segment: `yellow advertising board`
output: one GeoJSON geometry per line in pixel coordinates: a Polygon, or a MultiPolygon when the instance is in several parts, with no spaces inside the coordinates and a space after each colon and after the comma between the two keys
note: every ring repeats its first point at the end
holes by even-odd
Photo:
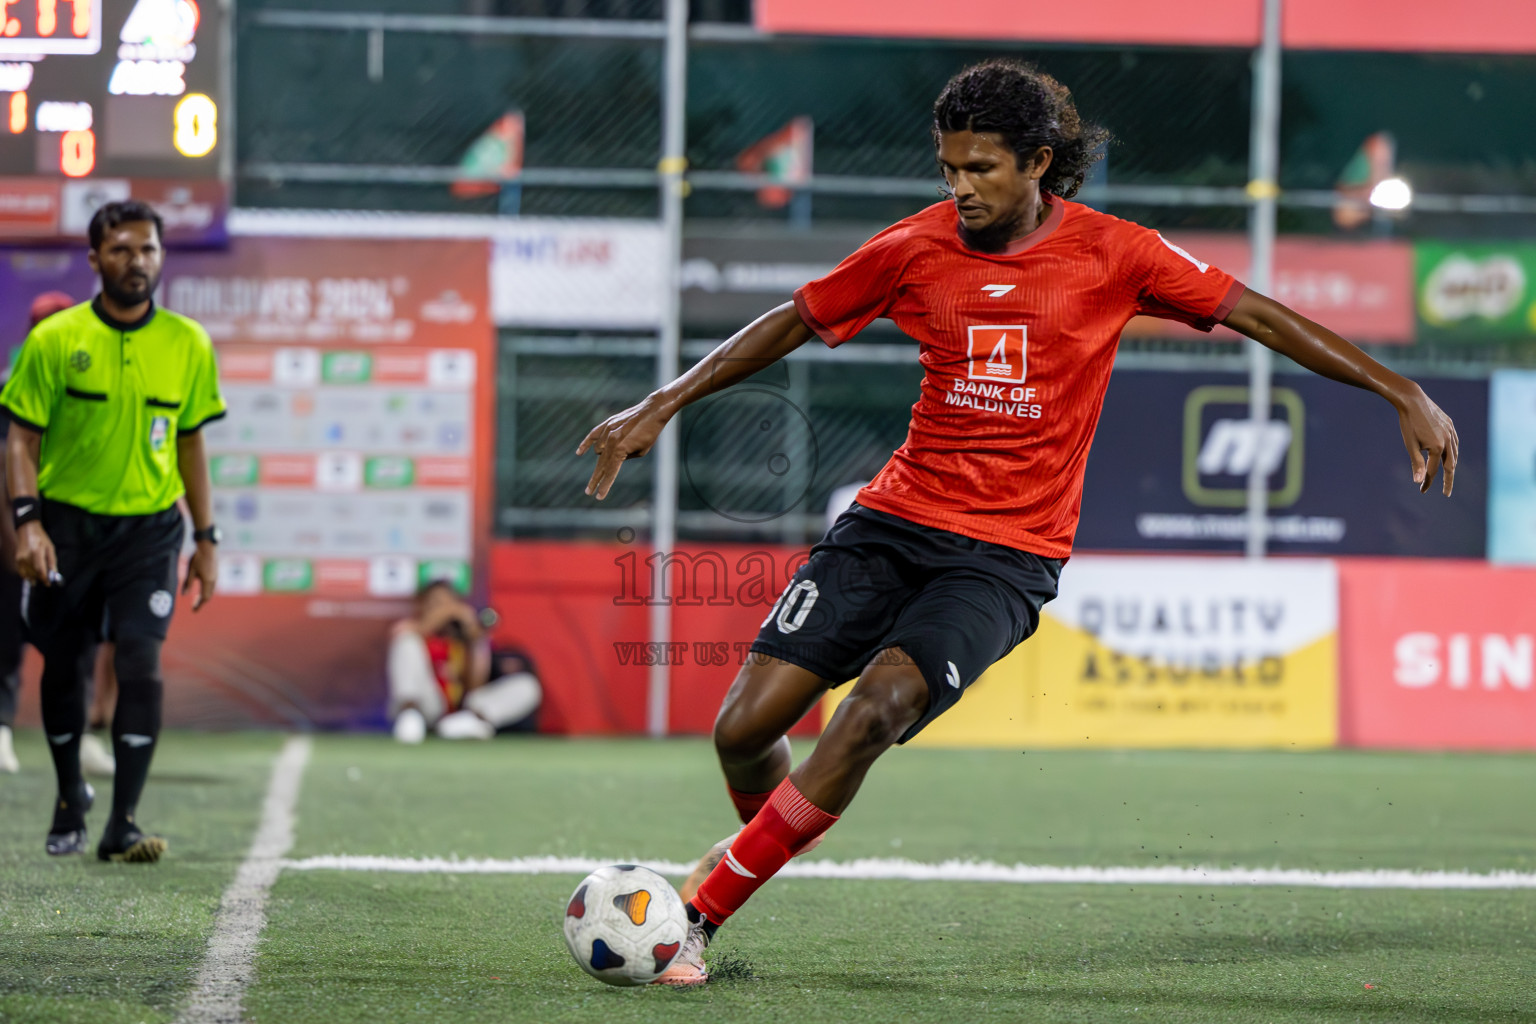
{"type": "MultiPolygon", "coordinates": [[[[928,726],[911,744],[938,747],[1068,747],[1313,748],[1333,746],[1337,738],[1337,575],[1331,561],[1287,560],[1258,563],[1226,559],[1083,557],[1072,558],[1063,572],[1059,597],[1045,608],[1037,633],[986,672],[952,709],[928,726]]],[[[851,688],[842,686],[823,703],[824,723],[851,688]]]]}

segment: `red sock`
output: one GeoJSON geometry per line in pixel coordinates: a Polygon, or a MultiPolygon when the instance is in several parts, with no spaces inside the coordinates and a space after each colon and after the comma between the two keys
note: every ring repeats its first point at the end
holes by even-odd
{"type": "Polygon", "coordinates": [[[787,777],[772,793],[767,805],[742,829],[725,856],[701,885],[692,902],[715,925],[721,924],[743,905],[750,896],[807,844],[828,830],[837,818],[810,803],[787,777]]]}
{"type": "Polygon", "coordinates": [[[739,791],[727,785],[728,792],[741,820],[745,824],[750,822],[768,801],[772,795],[772,790],[760,793],[748,793],[739,791]]]}

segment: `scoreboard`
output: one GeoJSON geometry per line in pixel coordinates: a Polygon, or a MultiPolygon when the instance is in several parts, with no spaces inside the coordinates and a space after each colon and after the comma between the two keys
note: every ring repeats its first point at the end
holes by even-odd
{"type": "Polygon", "coordinates": [[[170,241],[221,241],[232,141],[227,137],[226,6],[221,0],[0,0],[0,238],[44,239],[79,235],[97,205],[131,195],[154,203],[166,219],[170,241]]]}

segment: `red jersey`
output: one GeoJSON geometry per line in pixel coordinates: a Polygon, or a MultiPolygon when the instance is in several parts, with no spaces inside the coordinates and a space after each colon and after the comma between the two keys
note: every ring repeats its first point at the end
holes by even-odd
{"type": "Polygon", "coordinates": [[[1051,196],[1045,223],[998,254],[977,252],[961,243],[954,203],[941,202],[880,232],[826,276],[797,289],[793,299],[802,318],[831,347],[848,340],[882,316],[917,340],[925,373],[906,441],[857,499],[860,504],[933,527],[1055,558],[1068,557],[1079,518],[1084,473],[1121,330],[1136,314],[1170,318],[1207,331],[1229,314],[1245,289],[1232,277],[1165,241],[1156,231],[1051,196]]]}
{"type": "Polygon", "coordinates": [[[458,710],[464,691],[460,680],[465,659],[464,644],[445,636],[433,635],[423,638],[434,675],[449,712],[458,710]]]}

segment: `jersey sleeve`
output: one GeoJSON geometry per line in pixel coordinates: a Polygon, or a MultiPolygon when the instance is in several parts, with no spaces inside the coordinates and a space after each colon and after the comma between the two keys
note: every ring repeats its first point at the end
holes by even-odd
{"type": "Polygon", "coordinates": [[[876,319],[888,314],[896,300],[898,280],[909,250],[902,232],[894,227],[874,237],[846,258],[828,274],[797,289],[794,294],[794,303],[801,317],[829,347],[834,347],[852,338],[876,319]]]}
{"type": "Polygon", "coordinates": [[[1128,248],[1132,263],[1131,274],[1139,285],[1136,300],[1136,313],[1182,322],[1201,331],[1209,331],[1229,315],[1245,290],[1244,286],[1229,274],[1200,260],[1154,231],[1139,228],[1133,243],[1128,248]]]}
{"type": "Polygon", "coordinates": [[[17,354],[14,366],[0,396],[0,403],[11,420],[38,432],[45,431],[50,423],[52,411],[58,404],[64,388],[63,378],[53,356],[55,346],[48,344],[43,332],[34,331],[17,354]]]}
{"type": "Polygon", "coordinates": [[[221,418],[226,414],[227,407],[219,386],[216,358],[213,347],[206,335],[202,335],[194,349],[195,367],[190,375],[188,388],[177,424],[178,433],[187,434],[195,432],[208,423],[221,418]]]}

